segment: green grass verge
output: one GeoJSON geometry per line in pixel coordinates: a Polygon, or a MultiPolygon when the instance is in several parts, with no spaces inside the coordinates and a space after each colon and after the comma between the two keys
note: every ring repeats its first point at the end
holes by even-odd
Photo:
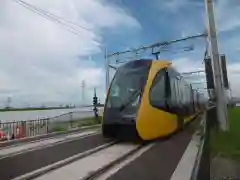
{"type": "Polygon", "coordinates": [[[68,130],[67,127],[59,126],[57,126],[53,128],[51,132],[58,132],[67,131],[68,130]]]}
{"type": "Polygon", "coordinates": [[[0,112],[13,111],[27,111],[42,110],[46,110],[61,109],[70,109],[66,107],[53,107],[51,108],[18,108],[4,109],[0,109],[0,112]]]}
{"type": "Polygon", "coordinates": [[[101,123],[102,118],[103,117],[99,116],[99,120],[98,121],[94,118],[96,117],[92,117],[81,119],[77,121],[78,127],[87,126],[96,125],[101,123]]]}
{"type": "Polygon", "coordinates": [[[58,122],[52,123],[53,128],[49,131],[51,132],[54,132],[65,131],[69,130],[70,127],[70,130],[72,126],[72,128],[77,127],[90,126],[100,124],[102,119],[101,115],[100,117],[99,115],[99,121],[96,120],[95,117],[90,117],[77,120],[75,120],[71,122],[67,121],[69,122],[58,122]]]}
{"type": "Polygon", "coordinates": [[[230,128],[228,132],[217,131],[215,130],[211,130],[210,139],[210,147],[213,154],[216,155],[220,156],[229,157],[236,160],[240,161],[240,107],[235,107],[233,108],[229,108],[228,112],[229,116],[229,128],[230,128]]]}

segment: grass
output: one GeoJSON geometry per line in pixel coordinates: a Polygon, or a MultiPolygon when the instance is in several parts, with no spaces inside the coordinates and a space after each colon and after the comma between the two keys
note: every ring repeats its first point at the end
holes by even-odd
{"type": "Polygon", "coordinates": [[[57,126],[53,128],[52,131],[52,132],[56,132],[67,131],[67,128],[62,126],[57,126]]]}
{"type": "MultiPolygon", "coordinates": [[[[63,106],[65,107],[40,107],[24,108],[8,108],[10,109],[6,108],[0,108],[0,112],[11,111],[26,111],[41,110],[47,110],[60,109],[64,109],[75,108],[73,107],[68,106],[70,107],[63,106]]],[[[98,107],[104,107],[104,106],[103,104],[99,104],[99,105],[96,106],[98,107]]],[[[88,105],[90,106],[84,106],[87,107],[92,107],[92,105],[88,105]]]]}
{"type": "MultiPolygon", "coordinates": [[[[82,119],[78,121],[77,120],[78,126],[79,127],[86,126],[97,125],[95,124],[100,124],[100,120],[99,123],[95,118],[96,117],[92,117],[88,118],[82,119]]],[[[103,119],[100,117],[99,117],[99,120],[103,119]]]]}
{"type": "Polygon", "coordinates": [[[77,127],[90,126],[100,124],[101,122],[102,117],[100,115],[99,118],[100,122],[99,120],[98,122],[95,118],[96,117],[90,117],[77,120],[75,120],[71,122],[67,121],[69,122],[56,122],[52,124],[53,126],[53,127],[50,131],[50,132],[54,132],[65,131],[69,130],[70,125],[71,126],[73,127],[77,127]],[[54,124],[56,125],[53,125],[54,124]]]}
{"type": "Polygon", "coordinates": [[[235,107],[233,108],[229,108],[228,112],[229,116],[229,128],[230,128],[228,132],[217,131],[215,130],[211,130],[210,139],[210,147],[213,154],[216,155],[220,156],[229,157],[236,160],[240,161],[240,107],[235,107]]]}
{"type": "Polygon", "coordinates": [[[16,108],[4,109],[0,109],[0,112],[13,111],[27,111],[42,110],[46,110],[61,109],[69,109],[69,107],[51,107],[47,108],[16,108]]]}

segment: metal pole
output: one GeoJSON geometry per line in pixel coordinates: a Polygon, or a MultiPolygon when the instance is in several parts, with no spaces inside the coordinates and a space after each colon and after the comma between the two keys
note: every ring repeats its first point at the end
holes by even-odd
{"type": "Polygon", "coordinates": [[[81,83],[82,91],[82,106],[84,103],[85,91],[85,87],[86,83],[85,85],[85,80],[82,80],[82,85],[81,83]]]}
{"type": "Polygon", "coordinates": [[[107,54],[107,48],[105,45],[105,63],[106,77],[106,93],[107,93],[109,85],[109,60],[107,54]]]}
{"type": "Polygon", "coordinates": [[[232,97],[232,88],[230,83],[229,81],[229,85],[230,95],[230,100],[232,97]]]}
{"type": "Polygon", "coordinates": [[[213,4],[212,0],[205,0],[205,4],[207,16],[207,24],[208,38],[211,58],[213,69],[215,85],[216,100],[217,108],[217,118],[220,123],[220,127],[223,131],[227,131],[228,129],[227,116],[227,111],[225,98],[225,94],[223,86],[223,81],[221,67],[220,56],[219,58],[217,39],[215,25],[213,9],[213,4]]]}

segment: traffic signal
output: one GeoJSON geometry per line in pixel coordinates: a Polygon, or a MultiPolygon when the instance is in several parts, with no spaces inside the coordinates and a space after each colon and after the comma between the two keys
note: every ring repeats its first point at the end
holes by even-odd
{"type": "Polygon", "coordinates": [[[97,101],[98,99],[95,95],[93,98],[93,105],[97,105],[97,101]]]}
{"type": "Polygon", "coordinates": [[[207,87],[209,89],[214,89],[215,85],[214,84],[214,76],[212,66],[211,58],[209,57],[208,57],[204,59],[205,61],[205,71],[206,75],[207,87]]]}

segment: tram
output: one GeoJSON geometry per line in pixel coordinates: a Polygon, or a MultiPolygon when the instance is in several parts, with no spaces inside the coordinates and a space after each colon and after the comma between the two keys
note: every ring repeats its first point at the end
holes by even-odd
{"type": "Polygon", "coordinates": [[[195,90],[192,89],[191,85],[187,83],[180,73],[176,71],[171,62],[166,60],[156,60],[142,59],[128,62],[119,67],[112,80],[107,95],[103,114],[102,125],[102,133],[104,137],[130,139],[135,138],[139,138],[142,140],[150,140],[169,135],[180,129],[184,128],[185,124],[202,111],[205,105],[204,96],[195,90]]]}

